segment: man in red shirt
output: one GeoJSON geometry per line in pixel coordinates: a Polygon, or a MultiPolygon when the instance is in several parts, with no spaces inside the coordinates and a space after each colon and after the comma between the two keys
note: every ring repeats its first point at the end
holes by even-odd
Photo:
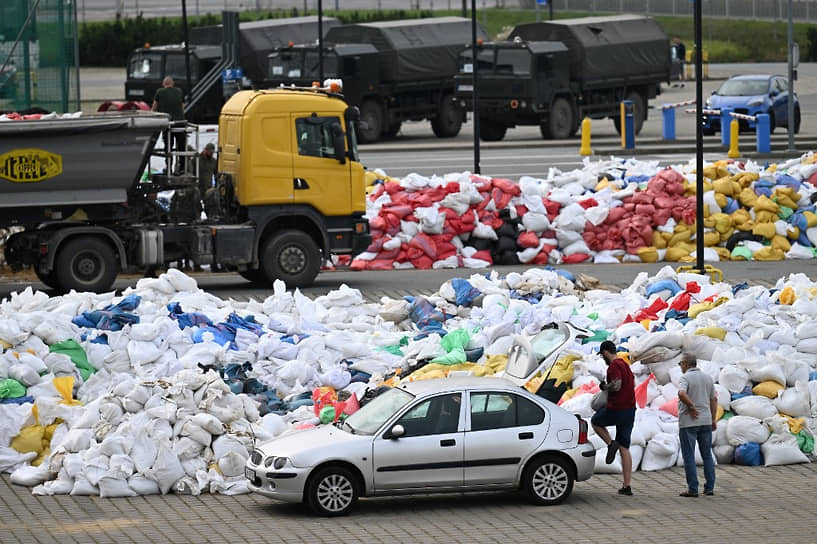
{"type": "Polygon", "coordinates": [[[591,419],[591,423],[595,431],[604,441],[608,446],[605,462],[610,465],[614,460],[616,452],[620,452],[623,477],[623,486],[617,493],[624,495],[632,495],[630,484],[632,468],[632,458],[629,450],[632,431],[635,417],[636,405],[634,387],[634,377],[628,364],[623,359],[616,357],[616,345],[610,341],[604,341],[600,347],[600,353],[608,366],[606,382],[600,384],[601,389],[608,391],[608,401],[606,407],[595,413],[591,419]],[[606,426],[616,426],[616,438],[612,440],[606,426]]]}

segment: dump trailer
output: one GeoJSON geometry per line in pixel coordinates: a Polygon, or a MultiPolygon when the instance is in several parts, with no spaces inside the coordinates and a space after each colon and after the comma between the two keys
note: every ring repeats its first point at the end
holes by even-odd
{"type": "Polygon", "coordinates": [[[170,123],[165,114],[138,111],[106,113],[79,118],[0,123],[0,228],[25,227],[6,241],[5,258],[14,271],[30,266],[43,283],[58,290],[99,291],[109,290],[118,272],[152,271],[184,258],[200,264],[217,264],[254,281],[284,280],[289,286],[309,285],[331,254],[354,254],[363,251],[371,240],[365,213],[364,169],[358,158],[354,131],[360,115],[337,95],[321,88],[237,92],[224,106],[219,120],[218,169],[215,187],[206,194],[206,220],[195,176],[145,175],[156,141],[170,123]]]}
{"type": "MultiPolygon", "coordinates": [[[[458,55],[472,39],[471,19],[457,17],[433,18],[341,25],[331,28],[324,37],[323,66],[324,78],[342,79],[343,93],[348,102],[360,108],[362,124],[360,135],[361,143],[368,143],[396,135],[405,121],[430,120],[433,133],[439,137],[452,137],[458,135],[465,117],[465,112],[454,99],[454,76],[458,71],[458,55]]],[[[320,77],[320,58],[318,46],[313,42],[281,47],[270,55],[267,87],[282,85],[308,85],[320,77]]],[[[478,38],[487,40],[487,35],[479,27],[478,38]]]]}
{"type": "MultiPolygon", "coordinates": [[[[653,18],[637,15],[617,15],[521,24],[514,28],[507,41],[484,43],[477,47],[479,95],[480,137],[488,141],[502,140],[508,128],[520,125],[539,125],[543,138],[566,138],[575,134],[582,118],[611,118],[620,132],[620,102],[629,99],[634,103],[635,132],[639,132],[647,116],[649,100],[660,94],[660,84],[670,80],[671,63],[669,39],[653,18]]],[[[458,99],[465,108],[473,110],[473,52],[468,49],[462,52],[459,72],[456,78],[458,99]]]]}
{"type": "MultiPolygon", "coordinates": [[[[238,23],[236,13],[226,11],[223,24],[191,28],[190,33],[190,94],[187,89],[185,50],[182,44],[150,46],[135,49],[129,57],[125,87],[125,100],[151,103],[165,76],[171,76],[186,96],[196,95],[195,101],[187,104],[186,118],[193,123],[216,123],[222,106],[231,93],[239,89],[262,88],[267,71],[267,56],[277,48],[292,42],[314,41],[318,39],[318,16],[284,18],[238,23]],[[236,80],[222,77],[227,75],[236,80]]],[[[322,32],[341,23],[337,18],[322,17],[322,32]]]]}

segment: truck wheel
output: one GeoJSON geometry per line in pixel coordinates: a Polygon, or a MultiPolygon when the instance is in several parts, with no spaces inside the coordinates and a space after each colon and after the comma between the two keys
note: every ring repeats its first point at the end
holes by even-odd
{"type": "Polygon", "coordinates": [[[99,292],[106,291],[112,286],[118,272],[118,260],[112,247],[105,241],[95,237],[78,237],[70,240],[63,245],[57,255],[55,266],[57,284],[63,292],[68,290],[99,292]]]}
{"type": "Polygon", "coordinates": [[[380,139],[383,128],[383,121],[384,115],[380,104],[373,100],[368,100],[363,103],[360,112],[361,127],[359,133],[359,137],[360,143],[373,143],[380,139]],[[362,128],[362,123],[366,123],[366,128],[362,128]]]}
{"type": "MultiPolygon", "coordinates": [[[[646,104],[641,95],[634,91],[627,95],[626,99],[632,101],[634,105],[635,114],[634,115],[634,130],[635,136],[639,134],[646,118],[646,104]]],[[[615,115],[613,118],[614,125],[618,133],[621,134],[622,129],[620,119],[620,115],[615,115]]]]}
{"type": "Polygon", "coordinates": [[[454,101],[452,95],[446,94],[442,98],[438,114],[431,122],[432,130],[437,137],[444,138],[449,138],[457,136],[460,131],[463,120],[463,116],[462,112],[454,101]]]}
{"type": "Polygon", "coordinates": [[[34,271],[36,275],[40,282],[49,287],[53,289],[60,290],[59,284],[57,280],[56,270],[52,270],[52,271],[46,274],[42,273],[35,267],[34,271]]]}
{"type": "Polygon", "coordinates": [[[260,269],[251,269],[243,270],[238,272],[240,276],[249,281],[253,283],[266,283],[267,278],[263,270],[259,268],[260,269]]]}
{"type": "Polygon", "coordinates": [[[393,121],[383,132],[383,138],[394,138],[399,132],[401,128],[402,122],[400,121],[393,121]]]}
{"type": "Polygon", "coordinates": [[[265,245],[261,257],[266,278],[270,283],[279,278],[286,283],[287,287],[303,287],[311,284],[319,273],[321,262],[321,252],[313,239],[305,232],[294,230],[286,230],[270,238],[265,245]]]}
{"type": "Polygon", "coordinates": [[[800,130],[801,120],[801,114],[800,109],[799,107],[795,109],[794,114],[794,134],[798,134],[800,130]]]}
{"type": "Polygon", "coordinates": [[[479,135],[482,140],[487,141],[501,141],[504,137],[507,130],[507,126],[492,122],[484,119],[480,119],[479,135]]]}
{"type": "Polygon", "coordinates": [[[573,109],[569,101],[563,97],[556,98],[551,106],[549,118],[547,124],[540,125],[540,131],[544,139],[565,139],[570,137],[575,124],[574,113],[573,109]]]}

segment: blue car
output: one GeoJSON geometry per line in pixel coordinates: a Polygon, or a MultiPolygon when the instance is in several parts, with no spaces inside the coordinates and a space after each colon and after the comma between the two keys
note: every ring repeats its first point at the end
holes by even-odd
{"type": "MultiPolygon", "coordinates": [[[[777,75],[741,75],[732,77],[723,83],[706,101],[705,108],[717,110],[726,107],[737,113],[753,115],[765,113],[769,115],[770,132],[774,132],[776,127],[786,127],[788,119],[788,82],[786,77],[777,75]]],[[[719,115],[703,114],[703,134],[712,135],[721,129],[721,119],[719,115]]],[[[799,133],[801,116],[798,98],[795,93],[794,98],[794,132],[799,133]]],[[[740,131],[754,131],[757,122],[739,119],[740,131]]]]}

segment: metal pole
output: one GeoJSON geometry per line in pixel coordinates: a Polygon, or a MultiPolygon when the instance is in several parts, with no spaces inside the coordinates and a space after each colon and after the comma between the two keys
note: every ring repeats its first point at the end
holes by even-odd
{"type": "Polygon", "coordinates": [[[541,22],[541,6],[539,2],[540,1],[537,1],[535,6],[536,14],[536,22],[541,22]]]}
{"type": "Polygon", "coordinates": [[[323,48],[323,35],[322,18],[323,14],[322,7],[322,0],[318,0],[318,45],[319,67],[319,85],[323,85],[324,77],[323,48]]]}
{"type": "Polygon", "coordinates": [[[474,151],[474,174],[480,174],[480,150],[479,127],[479,111],[478,100],[479,96],[478,89],[478,72],[479,64],[478,60],[477,37],[476,0],[471,0],[472,38],[472,59],[473,63],[472,76],[473,96],[472,94],[473,104],[473,129],[474,151]]]}
{"type": "Polygon", "coordinates": [[[77,111],[81,111],[80,88],[80,69],[79,54],[78,31],[79,33],[78,24],[78,10],[77,1],[73,0],[73,12],[74,34],[74,61],[76,85],[76,97],[77,111]]]}
{"type": "Polygon", "coordinates": [[[548,0],[549,20],[553,21],[553,1],[555,0],[548,0]]]}
{"type": "Polygon", "coordinates": [[[182,0],[182,14],[183,32],[185,55],[186,87],[187,99],[184,101],[189,103],[192,91],[191,80],[190,53],[189,48],[189,39],[187,17],[186,0],[182,0]]]}
{"type": "MultiPolygon", "coordinates": [[[[704,252],[703,195],[704,191],[703,178],[703,136],[702,125],[703,121],[702,56],[702,15],[701,0],[694,0],[694,27],[696,92],[696,258],[696,266],[699,272],[703,274],[705,270],[704,265],[704,252]]],[[[726,127],[721,127],[721,130],[726,130],[726,127]]]]}
{"type": "Polygon", "coordinates": [[[795,151],[794,138],[794,70],[793,47],[793,29],[792,0],[788,0],[788,83],[787,106],[787,121],[788,143],[788,151],[795,151]]]}

